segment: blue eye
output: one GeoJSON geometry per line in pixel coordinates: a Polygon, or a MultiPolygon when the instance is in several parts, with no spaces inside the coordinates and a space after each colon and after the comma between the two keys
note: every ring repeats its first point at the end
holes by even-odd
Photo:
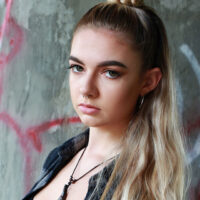
{"type": "Polygon", "coordinates": [[[114,79],[119,77],[120,75],[120,73],[116,71],[112,70],[108,70],[105,72],[107,77],[111,79],[114,79]]]}
{"type": "Polygon", "coordinates": [[[83,67],[82,67],[78,65],[72,65],[67,69],[72,69],[73,72],[82,72],[84,70],[83,67]]]}

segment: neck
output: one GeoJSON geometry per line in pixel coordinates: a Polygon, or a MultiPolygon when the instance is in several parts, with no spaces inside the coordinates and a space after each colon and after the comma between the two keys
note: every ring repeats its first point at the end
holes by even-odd
{"type": "Polygon", "coordinates": [[[121,148],[120,147],[121,142],[122,138],[125,133],[125,130],[117,128],[112,126],[111,128],[105,127],[90,127],[90,133],[88,145],[87,150],[87,152],[90,152],[90,154],[96,157],[100,157],[103,159],[107,159],[120,153],[121,148]]]}

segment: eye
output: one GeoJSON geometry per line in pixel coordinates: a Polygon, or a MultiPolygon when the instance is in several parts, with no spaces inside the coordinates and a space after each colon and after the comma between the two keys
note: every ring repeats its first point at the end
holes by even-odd
{"type": "Polygon", "coordinates": [[[82,72],[84,70],[82,66],[73,64],[73,66],[72,64],[69,68],[68,66],[68,69],[72,69],[73,72],[82,72]]]}
{"type": "Polygon", "coordinates": [[[120,75],[120,73],[116,71],[112,70],[109,70],[105,71],[106,76],[111,79],[115,79],[119,77],[120,75]]]}

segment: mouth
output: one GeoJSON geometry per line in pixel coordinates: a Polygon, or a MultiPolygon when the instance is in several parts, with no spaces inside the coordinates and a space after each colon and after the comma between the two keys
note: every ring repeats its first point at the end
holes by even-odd
{"type": "Polygon", "coordinates": [[[82,113],[87,114],[94,114],[100,111],[100,109],[99,108],[89,104],[79,104],[78,106],[82,113]]]}

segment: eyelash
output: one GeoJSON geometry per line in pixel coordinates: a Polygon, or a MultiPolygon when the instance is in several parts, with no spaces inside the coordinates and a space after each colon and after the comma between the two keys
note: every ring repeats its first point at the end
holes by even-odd
{"type": "Polygon", "coordinates": [[[103,72],[105,73],[109,73],[110,76],[110,73],[114,73],[115,74],[114,77],[110,77],[106,76],[110,79],[115,79],[119,77],[120,77],[121,73],[118,72],[114,70],[107,70],[103,72]]]}
{"type": "MultiPolygon", "coordinates": [[[[83,67],[82,67],[79,65],[72,64],[74,65],[69,65],[71,66],[67,67],[67,69],[71,69],[74,71],[72,72],[76,72],[74,70],[76,67],[80,67],[83,71],[83,67]]],[[[78,70],[78,72],[79,72],[79,71],[78,70]]]]}
{"type": "MultiPolygon", "coordinates": [[[[107,78],[111,79],[115,79],[121,76],[121,73],[117,71],[113,70],[106,70],[102,73],[106,73],[104,74],[108,73],[111,74],[109,73],[114,73],[115,74],[114,77],[106,76],[107,78]]],[[[82,69],[84,68],[79,65],[73,64],[74,65],[69,65],[71,66],[67,67],[67,69],[71,69],[73,72],[78,73],[83,71],[81,71],[80,70],[81,67],[81,70],[84,70],[82,69]],[[74,70],[78,68],[76,67],[79,67],[79,70],[77,71],[74,70]]]]}

